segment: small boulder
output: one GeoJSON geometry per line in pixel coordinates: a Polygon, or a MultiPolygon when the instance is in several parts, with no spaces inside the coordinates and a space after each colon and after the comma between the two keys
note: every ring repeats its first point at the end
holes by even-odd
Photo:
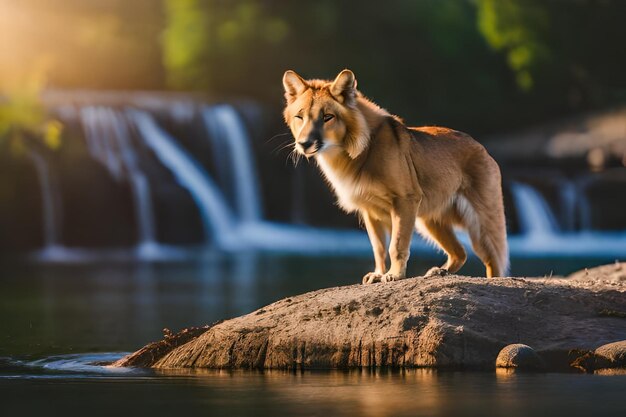
{"type": "Polygon", "coordinates": [[[605,360],[609,363],[611,368],[626,367],[626,340],[620,341],[603,345],[597,348],[594,352],[596,356],[605,360]]]}
{"type": "Polygon", "coordinates": [[[541,359],[534,349],[527,345],[523,344],[512,344],[504,347],[499,353],[496,360],[496,368],[515,368],[521,370],[536,370],[543,367],[543,363],[541,359]]]}

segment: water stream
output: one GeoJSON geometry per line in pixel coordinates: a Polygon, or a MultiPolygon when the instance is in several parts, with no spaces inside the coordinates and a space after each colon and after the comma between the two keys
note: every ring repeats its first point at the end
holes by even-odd
{"type": "MultiPolygon", "coordinates": [[[[626,375],[594,375],[561,373],[451,372],[423,369],[284,372],[280,371],[175,370],[116,369],[106,366],[126,353],[162,337],[163,327],[176,331],[182,327],[205,324],[247,313],[278,299],[314,289],[355,283],[372,262],[367,258],[324,258],[280,257],[270,256],[224,259],[220,257],[187,263],[111,263],[68,265],[17,265],[13,268],[4,267],[0,288],[0,328],[0,409],[3,415],[136,415],[169,416],[174,412],[187,415],[258,416],[311,416],[323,414],[335,416],[483,416],[487,409],[490,416],[619,416],[623,408],[623,393],[626,388],[626,375]]],[[[424,271],[433,264],[416,259],[411,264],[411,273],[424,271]]],[[[480,267],[471,261],[469,273],[480,267]]]]}
{"type": "Polygon", "coordinates": [[[129,118],[133,121],[145,142],[154,152],[162,163],[169,169],[181,185],[189,191],[199,208],[204,226],[207,239],[214,239],[220,248],[227,248],[236,243],[232,234],[235,222],[218,187],[199,164],[182,148],[177,144],[175,139],[164,130],[160,128],[152,116],[148,112],[132,109],[127,111],[129,118]]]}
{"type": "Polygon", "coordinates": [[[533,237],[538,236],[552,236],[557,234],[561,231],[558,223],[546,201],[537,190],[526,184],[518,183],[512,183],[511,188],[519,215],[519,220],[523,234],[533,237]]]}
{"type": "Polygon", "coordinates": [[[234,183],[237,210],[240,220],[244,222],[257,222],[262,219],[262,215],[257,174],[254,159],[252,154],[250,140],[244,125],[235,109],[229,105],[222,104],[214,106],[206,106],[202,108],[202,117],[206,128],[210,133],[214,149],[215,161],[221,171],[229,171],[234,183]]]}

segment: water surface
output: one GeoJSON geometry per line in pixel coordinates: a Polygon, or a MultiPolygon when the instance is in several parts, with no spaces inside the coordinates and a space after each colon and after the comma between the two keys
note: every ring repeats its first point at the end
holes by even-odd
{"type": "MultiPolygon", "coordinates": [[[[173,414],[305,416],[310,415],[346,416],[463,415],[549,416],[620,415],[624,412],[623,394],[626,390],[626,375],[512,374],[465,372],[437,372],[433,370],[325,372],[227,372],[223,371],[163,372],[107,368],[101,365],[162,337],[163,327],[175,331],[191,325],[201,325],[246,313],[284,297],[320,288],[357,283],[373,262],[369,256],[315,258],[273,255],[248,254],[240,257],[206,256],[196,261],[160,263],[110,262],[57,265],[6,261],[1,266],[0,297],[0,415],[169,415],[173,414]]],[[[536,275],[562,274],[606,260],[514,260],[512,264],[515,275],[536,275]]],[[[410,262],[410,274],[419,274],[444,259],[415,259],[410,262]]],[[[462,272],[479,275],[483,267],[472,259],[462,272]]]]}
{"type": "Polygon", "coordinates": [[[112,354],[56,356],[40,361],[6,364],[0,368],[0,393],[3,415],[109,415],[114,414],[168,416],[174,414],[228,416],[416,416],[618,416],[624,412],[623,394],[626,389],[626,375],[609,376],[568,374],[520,374],[485,372],[440,372],[422,369],[399,371],[380,370],[370,371],[285,372],[281,371],[199,371],[159,372],[143,370],[121,370],[89,365],[95,360],[111,360],[121,356],[112,354]]]}

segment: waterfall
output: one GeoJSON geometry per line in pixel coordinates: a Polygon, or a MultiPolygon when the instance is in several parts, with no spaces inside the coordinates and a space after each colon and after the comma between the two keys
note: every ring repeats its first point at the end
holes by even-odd
{"type": "Polygon", "coordinates": [[[559,196],[562,207],[561,213],[563,220],[562,222],[564,230],[571,231],[575,230],[577,226],[577,220],[576,216],[577,212],[579,197],[579,190],[574,182],[567,180],[563,180],[558,185],[559,196]]]}
{"type": "MultiPolygon", "coordinates": [[[[211,141],[211,148],[216,174],[216,181],[221,183],[222,187],[227,190],[233,186],[231,176],[233,172],[231,160],[228,156],[230,152],[229,142],[227,138],[222,138],[223,134],[222,130],[215,119],[213,110],[209,108],[201,112],[202,121],[211,141]]],[[[224,195],[229,195],[225,191],[224,195]]]]}
{"type": "Polygon", "coordinates": [[[193,157],[177,144],[176,140],[160,127],[151,115],[145,111],[133,109],[128,109],[127,114],[137,128],[144,142],[150,147],[162,164],[168,168],[182,187],[188,190],[199,208],[206,236],[211,236],[218,247],[225,248],[233,246],[235,237],[233,233],[235,222],[225,202],[221,191],[201,166],[197,163],[193,157]]]}
{"type": "Polygon", "coordinates": [[[559,183],[559,193],[562,206],[563,223],[565,226],[565,230],[572,231],[578,229],[582,231],[591,231],[592,227],[591,210],[591,206],[586,194],[586,189],[590,179],[582,177],[574,181],[570,180],[565,180],[559,183]]]}
{"type": "Polygon", "coordinates": [[[120,150],[120,156],[127,173],[133,196],[135,213],[138,225],[139,245],[139,251],[143,253],[148,253],[157,250],[156,245],[156,240],[155,225],[149,181],[138,165],[138,157],[131,143],[131,139],[126,119],[120,114],[112,110],[108,110],[107,114],[110,121],[110,125],[116,134],[112,136],[117,139],[117,143],[120,150]]]}
{"type": "MultiPolygon", "coordinates": [[[[303,171],[293,172],[292,209],[292,223],[277,223],[265,220],[254,152],[248,132],[236,108],[228,104],[206,105],[195,100],[145,95],[137,98],[134,92],[132,100],[112,102],[108,96],[104,102],[95,96],[76,104],[69,104],[59,110],[61,119],[67,118],[68,124],[81,122],[89,154],[97,164],[102,165],[114,180],[129,185],[135,214],[138,240],[136,250],[121,248],[97,249],[64,248],[61,244],[59,203],[46,159],[38,154],[31,154],[41,186],[45,245],[46,249],[37,257],[46,261],[86,261],[102,259],[192,259],[222,252],[243,253],[262,251],[308,255],[370,254],[371,248],[365,232],[361,230],[341,230],[306,226],[306,200],[301,186],[303,171]],[[150,176],[152,171],[142,171],[146,148],[150,153],[146,159],[170,171],[178,185],[189,193],[199,211],[205,236],[218,251],[181,247],[175,249],[157,243],[157,220],[151,188],[157,185],[150,176]],[[213,160],[210,172],[217,172],[213,178],[187,149],[197,149],[195,140],[206,140],[206,135],[195,131],[197,123],[208,134],[213,160]],[[175,132],[188,132],[191,136],[182,143],[159,124],[158,113],[175,132]]],[[[512,256],[611,256],[622,258],[626,252],[626,231],[591,232],[591,202],[587,195],[591,178],[580,176],[574,179],[563,179],[558,188],[560,227],[544,197],[533,186],[523,183],[512,183],[511,188],[522,234],[508,236],[512,256]]],[[[421,253],[433,253],[433,249],[417,237],[412,243],[412,250],[421,253]]],[[[173,207],[167,201],[167,211],[173,207]]]]}
{"type": "Polygon", "coordinates": [[[589,200],[587,196],[587,187],[590,181],[589,178],[579,181],[577,188],[577,192],[578,198],[577,205],[579,213],[579,224],[580,230],[585,231],[591,231],[593,226],[592,221],[591,205],[589,200]]]}
{"type": "Polygon", "coordinates": [[[85,132],[85,136],[91,155],[108,169],[109,173],[118,181],[127,180],[130,186],[133,199],[138,232],[138,250],[140,257],[147,257],[158,254],[158,245],[156,241],[155,225],[149,181],[138,165],[138,157],[133,147],[127,121],[120,113],[111,108],[99,107],[86,107],[81,110],[81,120],[85,132]]]}
{"type": "Polygon", "coordinates": [[[96,160],[102,164],[117,181],[122,180],[122,162],[117,156],[119,152],[114,149],[114,145],[111,140],[111,136],[107,131],[111,127],[106,123],[110,120],[103,120],[103,115],[107,111],[103,108],[88,106],[80,109],[80,117],[90,155],[96,160]]]}
{"type": "Polygon", "coordinates": [[[231,105],[222,104],[213,106],[205,106],[202,110],[202,116],[204,124],[212,141],[214,160],[219,173],[224,178],[232,178],[235,194],[235,204],[238,216],[243,222],[255,222],[261,220],[262,216],[259,194],[259,187],[254,160],[250,147],[250,139],[243,122],[235,109],[231,105]]]}
{"type": "Polygon", "coordinates": [[[142,110],[128,109],[127,114],[136,126],[145,143],[152,149],[161,163],[171,171],[181,186],[188,190],[199,208],[207,236],[212,236],[218,248],[229,250],[258,249],[276,251],[304,253],[357,253],[368,252],[370,248],[366,235],[361,231],[343,231],[319,229],[267,222],[262,219],[258,191],[258,183],[248,137],[241,121],[232,107],[225,105],[203,108],[202,114],[205,127],[215,140],[214,149],[220,150],[218,159],[224,163],[223,167],[234,180],[238,216],[233,216],[223,194],[212,179],[193,157],[180,147],[174,138],[161,128],[150,114],[142,110]]]}
{"type": "Polygon", "coordinates": [[[51,179],[51,173],[47,162],[41,155],[33,151],[29,151],[28,155],[34,164],[41,189],[42,203],[42,211],[44,246],[44,252],[52,252],[56,249],[61,248],[61,232],[59,226],[59,221],[60,217],[58,199],[56,198],[51,179]]]}
{"type": "MultiPolygon", "coordinates": [[[[511,187],[523,235],[513,235],[508,237],[510,253],[517,256],[548,257],[580,256],[622,259],[626,253],[626,232],[594,232],[590,230],[589,203],[584,192],[585,188],[579,183],[571,187],[567,186],[562,190],[561,199],[573,203],[578,211],[580,225],[583,230],[566,233],[560,232],[553,214],[546,201],[540,193],[529,185],[520,183],[512,183],[511,187]]],[[[568,215],[575,216],[575,210],[568,215]]]]}
{"type": "Polygon", "coordinates": [[[538,191],[529,185],[515,182],[511,184],[511,188],[519,216],[520,225],[523,233],[528,235],[537,236],[556,235],[559,231],[558,224],[550,208],[545,200],[538,191]]]}

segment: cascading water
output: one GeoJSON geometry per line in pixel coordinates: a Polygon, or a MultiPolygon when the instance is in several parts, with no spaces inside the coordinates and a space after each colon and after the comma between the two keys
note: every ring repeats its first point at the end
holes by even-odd
{"type": "Polygon", "coordinates": [[[138,226],[139,244],[138,250],[141,256],[148,256],[159,253],[159,248],[156,239],[155,226],[149,181],[140,169],[138,165],[138,157],[132,145],[127,123],[124,117],[120,114],[109,109],[107,113],[112,128],[116,134],[112,136],[117,139],[117,143],[120,150],[120,156],[127,173],[133,195],[135,211],[138,226]]]}
{"type": "Polygon", "coordinates": [[[119,181],[122,179],[122,162],[118,156],[119,152],[114,149],[114,145],[111,140],[111,136],[107,132],[111,127],[107,124],[108,120],[103,120],[102,115],[106,113],[106,109],[90,106],[80,109],[80,116],[85,135],[87,146],[91,156],[102,164],[108,170],[112,177],[119,181]]]}
{"type": "Polygon", "coordinates": [[[230,105],[224,105],[206,106],[202,108],[202,119],[212,141],[216,165],[221,172],[223,176],[227,176],[226,172],[230,169],[234,184],[237,213],[242,222],[259,222],[262,217],[259,195],[259,187],[254,160],[251,150],[249,137],[245,127],[236,110],[230,105]]]}
{"type": "Polygon", "coordinates": [[[85,137],[92,157],[104,165],[117,181],[128,180],[133,198],[139,240],[137,248],[137,253],[140,258],[145,259],[156,258],[162,255],[163,248],[156,242],[155,226],[149,181],[138,165],[138,158],[132,143],[127,122],[122,114],[110,107],[89,107],[81,108],[81,120],[85,133],[85,137]]]}
{"type": "Polygon", "coordinates": [[[562,190],[562,197],[571,202],[576,201],[576,206],[580,211],[582,231],[565,233],[561,231],[555,218],[547,202],[539,192],[528,184],[512,183],[511,188],[519,217],[522,235],[508,237],[511,254],[519,256],[582,256],[587,257],[594,256],[622,258],[626,255],[626,233],[604,233],[592,232],[584,228],[589,215],[587,199],[579,186],[575,187],[575,192],[571,189],[562,190]]]}
{"type": "Polygon", "coordinates": [[[589,182],[588,178],[585,177],[574,180],[564,179],[558,183],[558,188],[560,199],[563,209],[561,213],[565,230],[570,232],[577,230],[588,232],[592,231],[591,212],[591,207],[587,195],[587,187],[589,182]]]}
{"type": "Polygon", "coordinates": [[[369,245],[364,233],[357,231],[341,231],[321,229],[268,222],[262,219],[258,179],[249,136],[242,120],[235,108],[226,104],[211,106],[203,106],[201,113],[205,127],[212,140],[213,153],[219,176],[232,179],[235,195],[237,219],[230,233],[234,240],[233,245],[242,248],[253,248],[279,251],[314,252],[360,252],[369,250],[369,245]]]}
{"type": "Polygon", "coordinates": [[[579,226],[581,231],[590,232],[592,229],[592,220],[591,205],[587,195],[587,187],[589,183],[589,179],[583,179],[578,182],[577,187],[578,204],[579,216],[579,226]]]}
{"type": "MultiPolygon", "coordinates": [[[[211,236],[216,247],[224,250],[257,249],[297,252],[361,252],[369,250],[369,244],[364,233],[360,231],[344,231],[324,230],[272,223],[261,220],[256,174],[250,152],[249,140],[241,121],[232,108],[223,107],[205,119],[206,123],[226,124],[219,127],[207,126],[210,131],[228,133],[236,136],[235,143],[223,147],[223,158],[228,158],[232,177],[237,178],[239,201],[246,202],[248,198],[252,204],[252,209],[243,209],[241,217],[234,216],[227,205],[223,194],[211,178],[195,159],[179,146],[175,139],[160,127],[149,113],[131,108],[127,112],[145,142],[154,152],[160,161],[173,173],[180,185],[188,190],[199,208],[207,236],[211,236]]],[[[224,141],[230,140],[231,136],[225,136],[224,141]]]]}
{"type": "Polygon", "coordinates": [[[545,200],[537,190],[527,184],[517,183],[511,183],[511,189],[519,215],[519,220],[522,231],[525,235],[537,236],[556,235],[559,231],[559,226],[550,208],[545,200]]]}
{"type": "Polygon", "coordinates": [[[197,163],[193,157],[177,144],[176,140],[160,127],[148,112],[130,108],[127,112],[129,118],[133,121],[144,141],[152,150],[160,161],[171,171],[181,186],[188,190],[199,208],[205,231],[206,237],[211,237],[219,248],[228,248],[237,243],[233,233],[235,222],[224,201],[224,197],[219,189],[201,166],[197,163]]]}
{"type": "Polygon", "coordinates": [[[561,214],[563,221],[563,229],[567,231],[574,231],[577,226],[577,209],[579,197],[577,187],[575,183],[569,180],[564,180],[558,183],[560,202],[563,208],[562,209],[561,214]]]}
{"type": "Polygon", "coordinates": [[[52,176],[47,162],[41,155],[34,151],[29,151],[28,155],[33,162],[41,189],[42,203],[42,216],[43,224],[44,250],[38,255],[42,258],[48,258],[53,257],[63,252],[63,248],[61,244],[60,217],[60,203],[53,188],[52,180],[52,176]]]}

